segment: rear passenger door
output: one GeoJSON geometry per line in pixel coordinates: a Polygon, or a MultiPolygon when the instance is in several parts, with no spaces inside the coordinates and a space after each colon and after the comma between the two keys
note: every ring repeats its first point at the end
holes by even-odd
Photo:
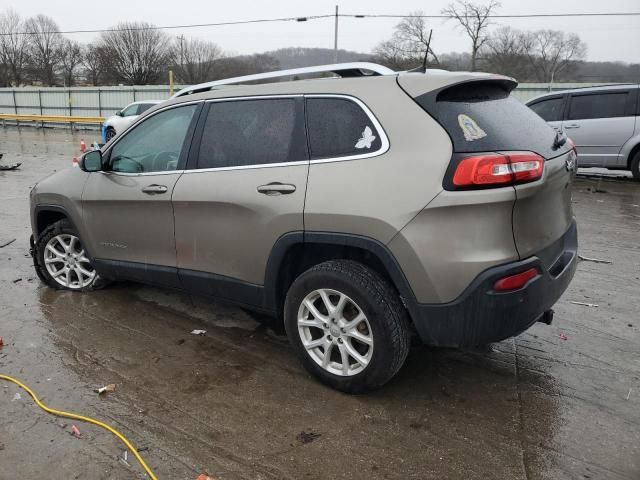
{"type": "Polygon", "coordinates": [[[602,92],[574,93],[570,95],[569,106],[566,119],[563,123],[563,129],[576,145],[578,153],[578,162],[580,166],[605,167],[625,166],[619,155],[622,146],[633,134],[635,125],[634,108],[634,100],[630,89],[617,89],[610,91],[602,92]]]}
{"type": "Polygon", "coordinates": [[[259,301],[259,286],[263,285],[267,259],[277,239],[288,232],[303,230],[303,212],[309,165],[305,131],[303,96],[287,96],[212,101],[207,103],[197,128],[187,169],[177,183],[173,195],[177,260],[181,282],[188,289],[249,304],[259,301]]]}

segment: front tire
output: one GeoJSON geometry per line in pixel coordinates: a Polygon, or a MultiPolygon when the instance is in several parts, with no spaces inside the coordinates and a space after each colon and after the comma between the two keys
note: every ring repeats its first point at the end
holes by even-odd
{"type": "Polygon", "coordinates": [[[79,235],[67,220],[63,219],[58,221],[46,228],[38,238],[34,254],[34,264],[39,278],[52,288],[76,291],[88,291],[100,288],[106,284],[92,266],[80,239],[79,235]]]}
{"type": "Polygon", "coordinates": [[[392,378],[404,364],[409,351],[411,337],[407,313],[394,289],[378,274],[360,263],[346,260],[331,260],[315,266],[300,275],[292,284],[287,294],[284,307],[285,327],[289,339],[302,363],[309,372],[324,383],[338,390],[349,393],[360,393],[380,387],[392,378]]]}

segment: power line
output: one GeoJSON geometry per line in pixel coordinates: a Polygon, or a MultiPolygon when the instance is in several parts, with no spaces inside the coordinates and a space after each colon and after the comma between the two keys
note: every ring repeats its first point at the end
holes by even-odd
{"type": "MultiPolygon", "coordinates": [[[[0,36],[43,34],[65,34],[98,33],[113,31],[167,30],[172,29],[182,29],[250,24],[284,22],[303,22],[314,20],[337,17],[363,19],[372,18],[392,18],[399,19],[403,18],[450,19],[450,15],[422,15],[388,14],[325,14],[319,15],[296,17],[270,18],[243,20],[208,23],[158,26],[151,26],[127,28],[82,29],[39,32],[22,32],[0,33],[0,36]]],[[[601,17],[615,17],[640,16],[640,12],[602,12],[600,13],[571,13],[537,14],[491,15],[487,17],[498,19],[543,18],[601,17]]]]}

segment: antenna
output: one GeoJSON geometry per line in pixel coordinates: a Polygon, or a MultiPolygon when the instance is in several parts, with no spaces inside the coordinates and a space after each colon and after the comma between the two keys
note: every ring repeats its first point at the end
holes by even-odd
{"type": "Polygon", "coordinates": [[[423,73],[426,73],[428,56],[430,49],[430,45],[433,31],[434,30],[430,29],[429,36],[427,42],[425,54],[423,59],[423,63],[422,67],[423,73]]]}

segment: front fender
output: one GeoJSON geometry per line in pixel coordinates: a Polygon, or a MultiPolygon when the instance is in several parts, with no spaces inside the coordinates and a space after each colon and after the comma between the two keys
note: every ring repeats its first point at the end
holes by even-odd
{"type": "MultiPolygon", "coordinates": [[[[621,164],[624,159],[624,164],[628,166],[631,159],[630,157],[631,153],[640,143],[640,131],[638,133],[631,137],[622,147],[620,151],[621,159],[621,164]]],[[[635,121],[640,122],[640,118],[635,121]]]]}

